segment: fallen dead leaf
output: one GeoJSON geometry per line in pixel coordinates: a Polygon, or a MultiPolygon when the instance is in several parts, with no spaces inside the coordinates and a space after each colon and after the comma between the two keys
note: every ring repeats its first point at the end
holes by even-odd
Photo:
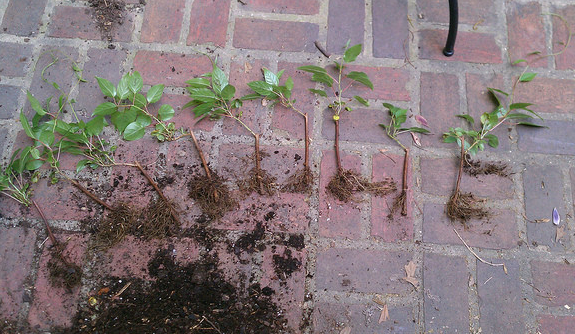
{"type": "Polygon", "coordinates": [[[97,293],[98,297],[99,296],[103,294],[107,294],[110,290],[110,288],[108,287],[103,287],[105,288],[101,288],[97,293]]]}
{"type": "Polygon", "coordinates": [[[551,221],[549,218],[544,218],[546,219],[537,219],[532,222],[536,223],[547,223],[551,221]]]}
{"type": "Polygon", "coordinates": [[[417,266],[413,261],[408,261],[410,262],[406,265],[404,267],[407,276],[402,279],[412,284],[415,288],[417,288],[419,284],[419,280],[418,279],[414,277],[417,266]]]}
{"type": "Polygon", "coordinates": [[[386,303],[382,298],[380,295],[377,295],[373,297],[372,300],[374,302],[381,306],[385,306],[386,304],[386,303]]]}
{"type": "Polygon", "coordinates": [[[389,313],[387,304],[385,304],[382,309],[380,315],[378,322],[380,324],[385,321],[389,320],[389,313]]]}
{"type": "Polygon", "coordinates": [[[245,73],[249,73],[251,71],[252,67],[252,65],[246,62],[244,65],[244,71],[245,73]]]}
{"type": "Polygon", "coordinates": [[[341,330],[340,333],[341,334],[351,334],[351,332],[352,328],[348,326],[347,326],[341,330]]]}
{"type": "Polygon", "coordinates": [[[557,242],[562,239],[565,235],[565,226],[567,225],[563,225],[556,228],[556,235],[555,242],[557,242]]]}
{"type": "Polygon", "coordinates": [[[419,138],[415,133],[411,132],[409,133],[411,134],[414,144],[418,147],[422,147],[421,142],[419,138]]]}
{"type": "Polygon", "coordinates": [[[415,120],[420,124],[426,127],[429,127],[427,120],[422,116],[418,115],[415,115],[415,120]]]}

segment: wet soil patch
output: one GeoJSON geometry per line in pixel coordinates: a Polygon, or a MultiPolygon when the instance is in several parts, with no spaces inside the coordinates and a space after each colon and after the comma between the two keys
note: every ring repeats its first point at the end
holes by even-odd
{"type": "Polygon", "coordinates": [[[257,222],[254,230],[250,232],[244,233],[237,241],[232,244],[230,251],[231,251],[238,256],[245,252],[249,254],[253,253],[256,251],[261,251],[265,250],[266,246],[263,241],[265,237],[265,228],[261,222],[257,222]]]}
{"type": "Polygon", "coordinates": [[[285,250],[283,255],[277,254],[273,255],[274,270],[276,274],[279,278],[285,279],[291,276],[292,273],[300,269],[302,264],[301,260],[297,259],[292,256],[292,252],[289,248],[285,250]]]}

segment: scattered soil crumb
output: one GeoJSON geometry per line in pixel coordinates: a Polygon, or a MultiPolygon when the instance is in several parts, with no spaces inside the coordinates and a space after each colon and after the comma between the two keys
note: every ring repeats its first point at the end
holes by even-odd
{"type": "Polygon", "coordinates": [[[265,236],[265,228],[261,222],[257,222],[254,230],[250,232],[243,234],[233,245],[231,251],[239,257],[243,252],[252,253],[256,251],[261,251],[265,250],[266,246],[265,244],[261,242],[265,236]]]}
{"type": "Polygon", "coordinates": [[[482,162],[469,159],[466,159],[464,164],[463,169],[465,173],[471,176],[486,175],[497,175],[503,177],[508,177],[510,173],[509,172],[509,167],[507,164],[500,162],[496,162],[482,163],[482,162]]]}
{"type": "Polygon", "coordinates": [[[211,179],[210,179],[203,175],[195,175],[188,184],[189,193],[189,197],[195,199],[203,213],[213,220],[221,218],[228,212],[238,207],[238,203],[232,196],[229,189],[225,183],[226,181],[223,177],[219,176],[215,171],[210,171],[211,179]]]}
{"type": "Polygon", "coordinates": [[[121,0],[87,0],[93,9],[93,16],[98,28],[100,31],[103,39],[111,42],[113,39],[114,31],[117,25],[121,25],[124,23],[125,13],[125,3],[121,0]]]}
{"type": "Polygon", "coordinates": [[[489,217],[489,213],[481,204],[482,200],[478,200],[472,193],[457,193],[452,195],[447,205],[447,216],[453,221],[459,221],[464,224],[473,219],[481,219],[489,217]]]}
{"type": "Polygon", "coordinates": [[[297,171],[297,172],[291,175],[286,182],[281,188],[281,191],[286,192],[299,193],[306,194],[310,193],[312,189],[313,179],[313,175],[310,169],[306,167],[297,171]]]}
{"type": "Polygon", "coordinates": [[[301,260],[297,259],[292,256],[292,252],[289,248],[285,250],[284,255],[279,255],[277,254],[273,255],[274,270],[279,279],[283,280],[290,277],[292,273],[300,269],[302,264],[301,260]]]}
{"type": "Polygon", "coordinates": [[[354,170],[339,169],[336,174],[332,177],[327,186],[328,193],[337,199],[343,202],[347,202],[352,201],[357,202],[361,200],[353,195],[356,193],[361,192],[366,192],[379,197],[384,196],[396,191],[396,184],[390,177],[383,181],[377,182],[371,182],[354,170]]]}

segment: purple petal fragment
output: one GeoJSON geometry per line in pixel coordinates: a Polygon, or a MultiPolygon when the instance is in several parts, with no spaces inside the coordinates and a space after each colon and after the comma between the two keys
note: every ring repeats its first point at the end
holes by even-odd
{"type": "Polygon", "coordinates": [[[554,208],[552,214],[552,220],[553,224],[554,224],[558,226],[559,225],[561,220],[560,217],[560,216],[556,208],[554,208]]]}

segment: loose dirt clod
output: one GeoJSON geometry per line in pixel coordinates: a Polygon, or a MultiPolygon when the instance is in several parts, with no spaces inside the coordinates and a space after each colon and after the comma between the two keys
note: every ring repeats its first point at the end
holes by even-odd
{"type": "Polygon", "coordinates": [[[489,217],[489,211],[484,208],[479,204],[483,201],[477,199],[472,193],[462,193],[456,192],[450,199],[447,204],[446,213],[451,220],[457,220],[464,224],[473,219],[481,219],[489,217]]]}
{"type": "Polygon", "coordinates": [[[289,177],[285,184],[281,187],[281,191],[286,192],[299,193],[306,194],[310,193],[312,189],[313,179],[313,174],[310,169],[311,168],[306,167],[297,171],[289,177]]]}
{"type": "Polygon", "coordinates": [[[210,179],[202,175],[195,175],[188,184],[189,193],[189,197],[196,200],[203,213],[213,220],[223,217],[226,212],[230,211],[238,206],[237,202],[232,196],[229,189],[225,183],[225,179],[217,174],[215,171],[210,171],[210,179]]]}
{"type": "Polygon", "coordinates": [[[501,162],[496,162],[482,163],[482,162],[469,159],[465,159],[465,162],[463,166],[463,169],[465,173],[471,176],[486,175],[497,175],[503,177],[509,177],[509,166],[501,162]]]}
{"type": "Polygon", "coordinates": [[[361,200],[353,195],[358,192],[367,192],[377,196],[384,196],[392,192],[396,191],[396,186],[391,178],[378,182],[371,182],[354,170],[350,170],[338,169],[337,173],[333,176],[327,186],[328,193],[343,202],[355,201],[356,202],[361,200]]]}

